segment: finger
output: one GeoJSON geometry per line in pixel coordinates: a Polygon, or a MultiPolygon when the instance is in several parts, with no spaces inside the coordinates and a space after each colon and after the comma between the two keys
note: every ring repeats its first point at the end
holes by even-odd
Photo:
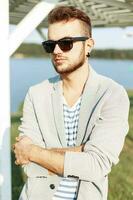
{"type": "Polygon", "coordinates": [[[15,138],[18,143],[20,140],[20,139],[21,138],[17,137],[15,138]]]}
{"type": "Polygon", "coordinates": [[[15,148],[15,144],[12,145],[12,149],[14,152],[15,148]]]}
{"type": "Polygon", "coordinates": [[[15,164],[18,165],[24,165],[29,163],[29,160],[23,160],[19,161],[16,157],[15,164]]]}
{"type": "Polygon", "coordinates": [[[15,138],[17,142],[18,142],[24,138],[26,136],[19,136],[15,138]]]}
{"type": "Polygon", "coordinates": [[[19,165],[19,163],[16,159],[15,161],[15,164],[18,165],[19,165]]]}

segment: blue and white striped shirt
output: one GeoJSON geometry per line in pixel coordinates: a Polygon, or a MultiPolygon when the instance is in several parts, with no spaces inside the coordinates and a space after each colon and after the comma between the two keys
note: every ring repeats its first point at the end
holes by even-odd
{"type": "MultiPolygon", "coordinates": [[[[78,126],[79,114],[81,102],[81,96],[75,104],[74,106],[70,107],[68,106],[66,101],[64,97],[63,98],[63,102],[64,100],[63,107],[64,117],[65,133],[66,137],[67,145],[68,146],[72,147],[76,145],[77,134],[78,126]]],[[[76,200],[76,191],[78,183],[77,179],[75,178],[62,178],[62,179],[57,190],[54,195],[53,200],[76,200]]]]}

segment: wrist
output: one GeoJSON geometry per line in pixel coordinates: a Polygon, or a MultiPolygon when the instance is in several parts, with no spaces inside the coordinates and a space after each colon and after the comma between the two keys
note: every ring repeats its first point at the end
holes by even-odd
{"type": "Polygon", "coordinates": [[[30,145],[29,157],[29,161],[34,162],[35,160],[35,159],[37,152],[37,146],[33,144],[30,145]]]}

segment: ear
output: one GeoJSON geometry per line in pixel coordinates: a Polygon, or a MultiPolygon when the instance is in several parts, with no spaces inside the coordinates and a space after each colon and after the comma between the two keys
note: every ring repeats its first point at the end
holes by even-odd
{"type": "Polygon", "coordinates": [[[93,39],[94,38],[89,38],[87,41],[87,47],[89,48],[93,48],[95,43],[93,39]]]}
{"type": "Polygon", "coordinates": [[[87,58],[93,48],[95,43],[93,39],[91,38],[89,38],[86,42],[86,52],[87,58]]]}

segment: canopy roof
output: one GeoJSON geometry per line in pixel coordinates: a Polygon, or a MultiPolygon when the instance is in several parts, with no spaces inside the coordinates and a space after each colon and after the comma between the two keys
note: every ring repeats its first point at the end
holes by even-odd
{"type": "MultiPolygon", "coordinates": [[[[71,5],[81,9],[87,13],[90,18],[91,18],[93,27],[120,27],[133,26],[133,0],[59,0],[57,4],[58,5],[71,5]]],[[[12,24],[17,25],[30,11],[35,5],[41,1],[42,0],[10,0],[10,24],[12,24]]],[[[47,27],[47,18],[45,18],[38,27],[42,28],[47,27]]]]}

